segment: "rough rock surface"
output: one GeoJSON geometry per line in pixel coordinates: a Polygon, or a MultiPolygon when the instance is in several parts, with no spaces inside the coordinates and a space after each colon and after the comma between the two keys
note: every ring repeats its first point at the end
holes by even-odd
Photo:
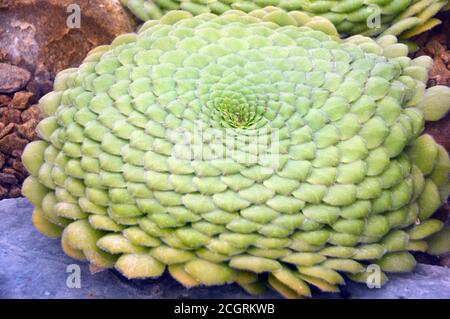
{"type": "Polygon", "coordinates": [[[0,93],[12,93],[17,91],[23,88],[29,81],[31,76],[30,72],[22,68],[17,67],[6,63],[0,63],[0,93]]]}
{"type": "MultiPolygon", "coordinates": [[[[86,263],[76,261],[64,255],[60,247],[59,241],[46,238],[37,232],[31,223],[31,216],[32,206],[26,199],[20,198],[0,201],[0,264],[0,298],[184,298],[251,298],[243,290],[235,285],[231,285],[218,288],[199,287],[188,290],[184,288],[168,276],[153,280],[127,280],[114,271],[104,271],[92,275],[86,263]],[[66,272],[67,267],[72,264],[80,265],[81,272],[81,288],[68,288],[66,282],[70,273],[66,272]]],[[[419,264],[414,273],[403,275],[391,275],[388,283],[382,289],[369,289],[364,285],[349,283],[341,295],[320,294],[315,296],[322,298],[418,298],[450,298],[450,269],[448,268],[419,264]]],[[[268,290],[261,298],[280,298],[275,292],[268,290]]]]}
{"type": "Polygon", "coordinates": [[[414,39],[419,48],[415,55],[416,56],[428,55],[432,57],[434,61],[434,65],[429,75],[429,85],[445,85],[450,86],[450,11],[439,14],[439,18],[442,20],[442,24],[436,28],[422,34],[414,39]]]}
{"type": "Polygon", "coordinates": [[[118,0],[0,0],[0,62],[6,62],[26,69],[31,72],[33,78],[29,81],[26,89],[33,92],[36,100],[51,89],[54,76],[60,71],[66,68],[79,65],[89,51],[96,46],[110,43],[117,35],[133,31],[135,27],[135,22],[123,8],[118,0]],[[79,19],[77,18],[79,8],[79,19]]]}
{"type": "MultiPolygon", "coordinates": [[[[0,199],[19,197],[21,193],[20,189],[23,181],[28,174],[21,162],[21,155],[25,146],[30,142],[38,138],[35,130],[36,126],[41,119],[41,115],[37,105],[32,105],[31,101],[33,96],[33,92],[18,90],[17,92],[9,94],[0,94],[0,199]]],[[[17,72],[15,75],[29,71],[16,67],[10,66],[13,69],[23,70],[17,72]]],[[[0,83],[1,81],[1,69],[2,65],[0,62],[0,83]]],[[[14,78],[13,73],[10,78],[14,78]]],[[[18,75],[15,79],[19,79],[18,75]]]]}

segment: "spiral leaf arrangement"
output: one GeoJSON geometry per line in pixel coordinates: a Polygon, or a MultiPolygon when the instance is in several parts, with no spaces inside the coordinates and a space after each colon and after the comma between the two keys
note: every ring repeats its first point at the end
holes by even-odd
{"type": "Polygon", "coordinates": [[[158,277],[166,270],[184,286],[217,285],[236,282],[252,294],[260,293],[266,282],[284,296],[293,298],[311,295],[310,285],[335,293],[346,279],[364,282],[369,274],[366,270],[369,265],[377,264],[383,272],[381,282],[386,280],[385,272],[409,272],[416,263],[409,251],[426,251],[427,243],[424,239],[442,229],[442,222],[430,217],[448,196],[450,161],[447,152],[428,135],[421,135],[424,119],[438,119],[448,112],[450,89],[438,86],[427,90],[424,83],[432,63],[430,58],[422,57],[412,60],[406,56],[408,49],[393,36],[384,36],[377,41],[361,36],[340,40],[332,24],[323,18],[268,7],[247,13],[231,10],[220,16],[208,13],[195,16],[185,11],[173,11],[156,20],[146,22],[138,33],[119,36],[111,45],[95,48],[79,67],[58,73],[53,91],[42,98],[39,105],[45,117],[37,127],[41,140],[27,145],[22,161],[31,175],[23,184],[23,194],[34,204],[33,223],[40,232],[52,237],[61,237],[62,249],[70,256],[106,268],[114,267],[128,278],[158,277]]]}
{"type": "Polygon", "coordinates": [[[160,18],[167,12],[171,10],[184,10],[196,15],[204,13],[221,14],[229,10],[234,9],[249,12],[269,6],[276,6],[287,11],[302,11],[310,16],[323,16],[336,25],[338,31],[342,34],[352,35],[359,34],[374,36],[379,34],[400,36],[404,38],[409,38],[426,31],[441,23],[439,19],[433,18],[438,12],[449,8],[448,0],[333,0],[329,1],[315,0],[119,0],[137,17],[143,21],[160,18]]]}

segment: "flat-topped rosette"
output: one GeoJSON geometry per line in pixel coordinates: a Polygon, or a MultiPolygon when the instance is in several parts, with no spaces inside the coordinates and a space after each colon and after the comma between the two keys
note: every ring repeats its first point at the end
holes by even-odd
{"type": "Polygon", "coordinates": [[[378,264],[385,273],[410,271],[416,262],[409,251],[426,251],[427,243],[424,239],[442,229],[442,222],[430,217],[448,196],[450,162],[446,151],[428,135],[421,135],[424,119],[435,120],[447,113],[450,88],[424,88],[431,58],[423,57],[412,60],[407,57],[407,47],[390,35],[376,41],[361,36],[340,40],[332,24],[324,18],[307,18],[297,11],[285,12],[274,7],[249,13],[230,11],[222,15],[202,14],[194,17],[188,12],[172,11],[158,20],[146,22],[138,33],[120,36],[110,45],[93,50],[80,67],[61,72],[56,78],[54,91],[42,98],[39,105],[45,116],[37,129],[42,140],[28,144],[22,160],[31,175],[23,185],[23,194],[36,206],[33,216],[34,225],[46,235],[57,237],[62,233],[62,247],[67,254],[105,268],[115,267],[128,278],[158,277],[167,269],[184,286],[215,285],[236,282],[252,293],[259,293],[266,282],[286,297],[310,296],[310,284],[324,291],[337,291],[347,278],[365,282],[367,265],[378,264]]]}

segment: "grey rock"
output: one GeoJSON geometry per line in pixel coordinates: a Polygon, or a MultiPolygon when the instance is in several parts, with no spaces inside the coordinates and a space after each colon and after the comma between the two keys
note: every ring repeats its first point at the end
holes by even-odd
{"type": "Polygon", "coordinates": [[[29,82],[31,75],[29,71],[19,67],[12,65],[4,63],[0,63],[0,93],[10,93],[15,92],[19,90],[25,86],[29,82]]]}
{"type": "MultiPolygon", "coordinates": [[[[58,240],[50,239],[45,237],[36,231],[31,223],[32,206],[25,198],[0,200],[0,270],[0,298],[166,298],[181,299],[204,298],[225,298],[246,299],[251,297],[235,284],[221,287],[201,287],[189,289],[184,288],[167,274],[160,278],[151,280],[128,280],[112,269],[92,274],[87,264],[70,258],[63,254],[58,240]],[[73,271],[71,267],[80,268],[81,288],[71,288],[73,271]]],[[[441,267],[419,264],[413,273],[401,275],[390,275],[389,281],[384,287],[377,289],[368,289],[366,285],[351,283],[344,287],[342,294],[330,294],[316,293],[314,297],[325,298],[441,298],[450,299],[450,269],[441,267]]],[[[274,291],[267,290],[260,298],[280,298],[274,291]]]]}

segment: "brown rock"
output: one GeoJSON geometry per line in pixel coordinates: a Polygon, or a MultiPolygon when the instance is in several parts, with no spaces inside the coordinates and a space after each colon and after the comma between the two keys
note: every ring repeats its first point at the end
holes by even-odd
{"type": "Polygon", "coordinates": [[[5,162],[5,158],[4,154],[0,153],[0,169],[2,168],[5,162]]]}
{"type": "Polygon", "coordinates": [[[13,198],[21,197],[22,196],[20,187],[16,186],[12,186],[10,190],[9,191],[8,197],[13,198]]]}
{"type": "Polygon", "coordinates": [[[28,103],[30,99],[34,94],[31,92],[21,91],[15,93],[12,100],[11,101],[10,106],[13,108],[21,110],[25,109],[28,105],[28,103]]]}
{"type": "Polygon", "coordinates": [[[28,174],[20,159],[20,157],[17,158],[12,161],[11,167],[17,172],[17,173],[21,175],[20,177],[24,177],[28,175],[28,174]]]}
{"type": "MultiPolygon", "coordinates": [[[[16,174],[16,172],[12,167],[5,167],[2,171],[3,173],[10,174],[14,174],[12,175],[16,174]]],[[[14,159],[10,157],[7,159],[7,163],[9,166],[13,166],[12,165],[14,159]]]]}
{"type": "Polygon", "coordinates": [[[4,63],[0,63],[0,93],[12,93],[17,91],[21,89],[26,86],[31,77],[31,75],[29,71],[19,67],[4,63]]]}
{"type": "Polygon", "coordinates": [[[32,119],[39,121],[42,119],[42,115],[38,105],[33,105],[29,107],[26,110],[21,113],[21,120],[24,122],[26,122],[32,119]]]}
{"type": "Polygon", "coordinates": [[[134,31],[136,26],[136,22],[117,0],[8,0],[10,1],[0,0],[0,5],[4,4],[1,10],[0,29],[6,30],[0,33],[0,56],[10,63],[27,69],[32,73],[32,77],[27,86],[27,90],[35,94],[36,100],[51,89],[53,79],[58,72],[69,67],[78,66],[90,50],[102,44],[109,44],[117,35],[134,31]],[[74,13],[69,5],[78,5],[80,9],[80,25],[70,25],[74,13]]]}
{"type": "Polygon", "coordinates": [[[7,198],[8,193],[8,189],[7,189],[4,187],[0,185],[0,200],[6,198],[7,198]]]}
{"type": "Polygon", "coordinates": [[[21,121],[21,114],[20,110],[9,108],[1,108],[0,111],[0,122],[5,123],[3,124],[7,125],[11,123],[20,123],[21,121]]]}
{"type": "Polygon", "coordinates": [[[443,63],[441,59],[435,59],[435,62],[433,67],[430,73],[429,80],[432,86],[433,85],[445,85],[450,83],[450,71],[447,66],[443,63]]]}
{"type": "Polygon", "coordinates": [[[448,67],[448,66],[450,62],[450,50],[448,50],[444,52],[440,55],[440,57],[446,66],[448,67]]]}
{"type": "Polygon", "coordinates": [[[0,139],[0,149],[3,153],[11,155],[16,150],[23,150],[26,145],[28,144],[28,140],[21,138],[14,133],[6,136],[0,139]]]}
{"type": "Polygon", "coordinates": [[[15,177],[17,181],[15,184],[18,184],[24,180],[25,176],[26,175],[22,174],[11,167],[6,167],[2,170],[1,174],[2,173],[14,176],[15,177]]]}
{"type": "Polygon", "coordinates": [[[36,139],[37,138],[36,127],[38,123],[38,121],[34,119],[31,119],[25,123],[18,125],[15,126],[17,132],[23,137],[30,141],[32,141],[36,139]]]}
{"type": "Polygon", "coordinates": [[[9,104],[11,99],[6,95],[1,95],[0,93],[0,107],[5,107],[9,104]]]}
{"type": "Polygon", "coordinates": [[[442,21],[442,24],[435,28],[422,34],[414,39],[414,42],[418,45],[419,49],[415,56],[427,55],[434,59],[434,64],[429,75],[429,86],[440,85],[445,85],[450,86],[450,14],[443,12],[436,17],[442,21]]]}
{"type": "Polygon", "coordinates": [[[18,183],[18,181],[14,174],[10,174],[4,173],[0,173],[0,184],[5,185],[13,185],[18,183]]]}
{"type": "Polygon", "coordinates": [[[449,39],[447,34],[443,33],[439,33],[435,35],[434,35],[431,39],[440,43],[445,46],[448,43],[449,39]]]}
{"type": "Polygon", "coordinates": [[[9,124],[3,127],[4,128],[0,130],[0,139],[9,134],[13,131],[15,124],[13,123],[9,123],[9,124]]]}
{"type": "Polygon", "coordinates": [[[116,36],[135,30],[136,22],[117,0],[0,0],[0,62],[4,62],[0,69],[0,199],[21,196],[21,184],[28,174],[20,159],[27,142],[37,139],[36,125],[43,117],[37,104],[41,96],[52,90],[55,76],[61,70],[79,65],[91,49],[103,44],[109,44],[116,36]],[[70,27],[67,23],[74,12],[67,9],[70,4],[80,6],[81,22],[80,26],[70,27]]]}
{"type": "MultiPolygon", "coordinates": [[[[18,150],[13,150],[12,155],[12,157],[17,158],[21,158],[23,151],[23,149],[16,149],[18,150]]],[[[12,165],[12,164],[13,163],[9,164],[12,165]]]]}
{"type": "Polygon", "coordinates": [[[442,43],[435,39],[432,39],[425,47],[425,51],[427,51],[430,55],[434,56],[438,56],[446,50],[445,44],[443,45],[442,43]]]}

